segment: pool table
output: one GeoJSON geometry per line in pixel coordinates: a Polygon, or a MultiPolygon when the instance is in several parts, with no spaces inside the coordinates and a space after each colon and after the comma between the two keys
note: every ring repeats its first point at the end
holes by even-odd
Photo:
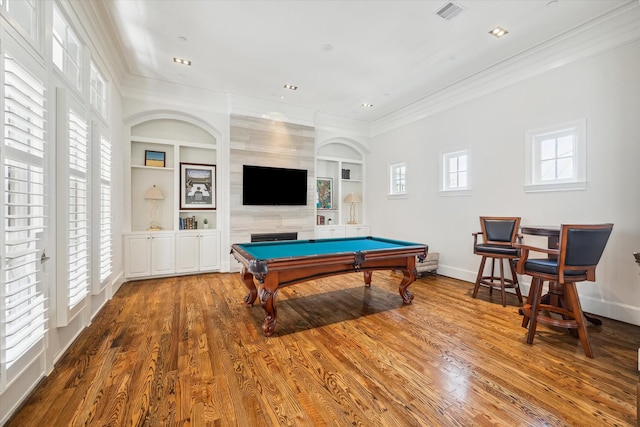
{"type": "Polygon", "coordinates": [[[271,336],[274,332],[277,319],[275,296],[279,288],[302,282],[339,274],[363,271],[365,287],[371,286],[372,270],[399,270],[403,272],[403,278],[399,286],[399,292],[404,304],[410,304],[414,296],[406,289],[416,279],[416,256],[421,262],[427,256],[428,246],[423,244],[373,237],[355,237],[323,239],[260,242],[237,244],[232,245],[231,253],[242,265],[241,277],[249,292],[244,300],[247,305],[253,305],[259,293],[253,278],[260,284],[260,302],[266,313],[262,328],[265,336],[271,336]]]}

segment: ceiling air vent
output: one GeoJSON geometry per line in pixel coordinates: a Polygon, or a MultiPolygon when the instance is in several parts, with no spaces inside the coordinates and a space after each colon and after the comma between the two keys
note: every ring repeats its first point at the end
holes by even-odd
{"type": "Polygon", "coordinates": [[[464,9],[453,2],[449,2],[436,12],[437,15],[447,20],[451,20],[460,14],[464,9]]]}

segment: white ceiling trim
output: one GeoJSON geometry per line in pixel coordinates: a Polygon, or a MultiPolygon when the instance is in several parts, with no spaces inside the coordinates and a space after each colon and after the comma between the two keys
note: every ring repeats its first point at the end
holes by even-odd
{"type": "Polygon", "coordinates": [[[376,136],[464,103],[553,69],[615,48],[640,39],[640,1],[627,4],[608,14],[578,27],[560,36],[473,75],[443,89],[431,94],[372,123],[371,128],[371,137],[376,136]]]}

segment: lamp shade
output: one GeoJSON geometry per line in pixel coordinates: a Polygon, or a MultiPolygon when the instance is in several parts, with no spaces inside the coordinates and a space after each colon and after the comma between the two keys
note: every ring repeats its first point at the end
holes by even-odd
{"type": "Polygon", "coordinates": [[[146,199],[156,200],[160,200],[164,199],[164,196],[161,190],[155,185],[151,187],[145,192],[144,197],[146,199]]]}
{"type": "Polygon", "coordinates": [[[343,200],[344,202],[349,203],[361,203],[362,201],[361,196],[357,194],[351,193],[349,193],[343,200]]]}

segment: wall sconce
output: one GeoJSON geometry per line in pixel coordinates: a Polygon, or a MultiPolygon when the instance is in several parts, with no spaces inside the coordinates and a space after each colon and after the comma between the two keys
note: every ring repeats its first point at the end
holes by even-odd
{"type": "Polygon", "coordinates": [[[350,219],[348,223],[349,224],[357,224],[356,217],[356,209],[355,204],[357,203],[361,203],[362,201],[361,196],[356,194],[352,192],[347,195],[343,200],[345,202],[350,204],[350,219]]]}
{"type": "Polygon", "coordinates": [[[147,190],[144,195],[144,199],[151,201],[150,206],[150,224],[148,230],[151,231],[155,231],[162,230],[158,222],[154,220],[157,215],[158,205],[158,200],[163,200],[164,196],[160,189],[154,184],[154,185],[147,190]]]}

